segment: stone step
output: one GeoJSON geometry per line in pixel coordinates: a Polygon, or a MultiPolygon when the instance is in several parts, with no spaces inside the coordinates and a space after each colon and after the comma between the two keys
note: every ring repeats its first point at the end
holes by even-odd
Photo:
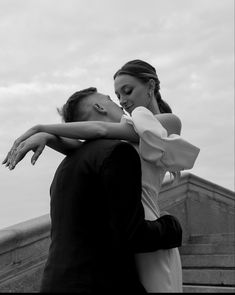
{"type": "Polygon", "coordinates": [[[198,285],[183,285],[183,292],[186,293],[235,293],[235,287],[231,287],[217,286],[212,286],[204,285],[206,286],[198,285]]]}
{"type": "Polygon", "coordinates": [[[234,242],[235,240],[235,234],[233,233],[221,233],[217,234],[213,234],[201,235],[196,235],[190,236],[189,240],[187,241],[190,243],[198,243],[203,244],[214,243],[218,243],[223,242],[221,243],[227,242],[225,243],[234,242]]]}
{"type": "Polygon", "coordinates": [[[192,255],[188,254],[190,255],[181,255],[181,260],[183,268],[186,267],[210,267],[225,267],[223,268],[230,267],[234,267],[235,269],[235,255],[230,254],[230,255],[225,254],[217,255],[212,254],[210,255],[205,254],[203,255],[192,255]]]}
{"type": "Polygon", "coordinates": [[[200,268],[198,269],[184,268],[183,271],[183,282],[184,284],[197,285],[203,285],[230,286],[234,286],[235,288],[235,269],[223,269],[225,268],[219,269],[204,269],[200,268]]]}
{"type": "Polygon", "coordinates": [[[233,242],[228,243],[210,244],[183,244],[179,249],[181,255],[188,254],[234,254],[235,252],[235,243],[233,242]]]}

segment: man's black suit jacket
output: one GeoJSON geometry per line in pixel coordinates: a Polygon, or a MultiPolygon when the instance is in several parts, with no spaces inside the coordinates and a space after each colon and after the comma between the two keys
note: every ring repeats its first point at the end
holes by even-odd
{"type": "Polygon", "coordinates": [[[178,231],[178,236],[167,238],[165,222],[157,223],[144,221],[144,211],[141,202],[141,170],[139,156],[133,147],[127,143],[115,140],[96,140],[86,142],[72,154],[66,157],[59,166],[55,174],[51,187],[51,243],[48,259],[45,268],[40,292],[66,292],[89,293],[95,291],[118,293],[126,291],[135,292],[145,292],[138,279],[134,262],[134,252],[147,252],[156,250],[160,248],[179,246],[181,241],[179,224],[173,224],[173,232],[178,231]]]}

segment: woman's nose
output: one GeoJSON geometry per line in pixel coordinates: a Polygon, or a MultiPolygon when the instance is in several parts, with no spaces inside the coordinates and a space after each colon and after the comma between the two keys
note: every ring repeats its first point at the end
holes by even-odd
{"type": "Polygon", "coordinates": [[[121,96],[119,101],[121,106],[125,108],[125,107],[127,103],[127,101],[125,97],[121,96]]]}

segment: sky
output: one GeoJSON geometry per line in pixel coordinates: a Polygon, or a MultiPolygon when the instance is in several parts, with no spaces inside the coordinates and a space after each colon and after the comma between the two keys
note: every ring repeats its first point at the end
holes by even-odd
{"type": "MultiPolygon", "coordinates": [[[[145,60],[155,67],[161,83],[161,95],[169,104],[182,121],[182,136],[201,149],[199,156],[193,168],[189,172],[218,185],[234,191],[234,0],[117,0],[0,0],[0,161],[4,159],[15,139],[32,126],[41,123],[60,123],[61,119],[56,111],[57,107],[61,107],[71,94],[78,90],[92,86],[97,87],[100,92],[108,94],[117,102],[113,88],[113,75],[125,62],[135,59],[145,60]]],[[[4,165],[0,165],[0,228],[39,216],[49,212],[49,188],[56,169],[64,156],[46,148],[34,167],[30,164],[31,152],[26,156],[13,171],[9,171],[4,165]]]]}

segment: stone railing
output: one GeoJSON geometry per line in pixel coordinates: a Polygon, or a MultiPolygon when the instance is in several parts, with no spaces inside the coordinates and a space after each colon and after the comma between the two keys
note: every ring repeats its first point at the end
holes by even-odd
{"type": "Polygon", "coordinates": [[[10,227],[0,230],[0,292],[33,292],[39,290],[40,280],[45,261],[47,257],[50,240],[50,219],[48,214],[43,216],[20,223],[10,227]]]}
{"type": "MultiPolygon", "coordinates": [[[[183,227],[183,240],[187,241],[190,236],[197,234],[220,233],[235,232],[235,194],[231,191],[193,175],[184,173],[178,183],[173,184],[169,181],[164,184],[160,196],[160,205],[161,209],[165,210],[178,217],[183,227]]],[[[50,242],[50,219],[48,214],[40,217],[0,230],[0,292],[38,292],[42,273],[47,255],[50,242]]]]}
{"type": "Polygon", "coordinates": [[[200,234],[209,234],[222,233],[235,232],[235,193],[232,191],[189,173],[182,174],[182,177],[178,184],[173,185],[169,182],[165,183],[160,194],[160,205],[161,209],[170,212],[172,215],[177,216],[180,221],[183,228],[183,238],[185,242],[191,235],[200,234]]]}

